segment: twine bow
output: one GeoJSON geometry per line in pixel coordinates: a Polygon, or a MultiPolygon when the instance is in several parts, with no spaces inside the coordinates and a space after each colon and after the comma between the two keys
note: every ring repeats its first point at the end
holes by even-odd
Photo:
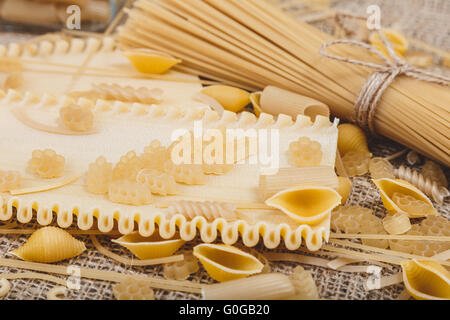
{"type": "Polygon", "coordinates": [[[450,82],[450,78],[432,73],[412,66],[399,58],[395,53],[391,45],[382,32],[378,29],[378,33],[387,50],[391,60],[387,59],[383,54],[372,46],[363,42],[352,40],[335,40],[324,43],[320,49],[320,54],[326,57],[336,60],[363,66],[377,70],[372,74],[364,85],[355,104],[355,123],[364,129],[369,129],[371,133],[375,134],[374,121],[375,110],[378,103],[385,90],[386,90],[398,75],[405,75],[420,80],[447,86],[450,82]],[[361,47],[376,55],[383,60],[385,64],[379,64],[342,57],[328,53],[325,49],[336,44],[347,44],[361,47]]]}

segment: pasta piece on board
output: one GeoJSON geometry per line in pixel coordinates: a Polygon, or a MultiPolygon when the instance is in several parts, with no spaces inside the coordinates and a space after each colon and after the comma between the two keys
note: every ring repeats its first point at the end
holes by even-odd
{"type": "Polygon", "coordinates": [[[29,166],[32,171],[37,175],[42,178],[57,178],[62,176],[64,171],[65,164],[65,160],[63,156],[57,154],[54,150],[50,149],[43,150],[35,150],[32,154],[32,158],[29,162],[29,166]]]}

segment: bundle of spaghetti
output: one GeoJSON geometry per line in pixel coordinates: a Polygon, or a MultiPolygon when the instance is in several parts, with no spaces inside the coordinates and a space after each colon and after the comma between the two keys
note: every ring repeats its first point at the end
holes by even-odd
{"type": "MultiPolygon", "coordinates": [[[[377,70],[320,56],[321,45],[334,39],[318,29],[285,14],[265,1],[253,0],[137,0],[129,13],[129,18],[118,34],[118,40],[122,48],[147,48],[163,51],[183,60],[182,69],[213,79],[236,85],[249,90],[260,90],[266,86],[276,83],[278,87],[311,97],[328,105],[334,116],[351,121],[355,120],[355,103],[361,90],[371,74],[377,70]]],[[[447,133],[450,127],[448,106],[445,102],[450,100],[450,91],[443,86],[401,75],[387,88],[378,103],[374,117],[374,131],[399,142],[445,164],[450,165],[450,145],[447,133]]],[[[327,48],[327,52],[337,56],[380,65],[385,64],[369,51],[356,46],[334,45],[327,48]]]]}

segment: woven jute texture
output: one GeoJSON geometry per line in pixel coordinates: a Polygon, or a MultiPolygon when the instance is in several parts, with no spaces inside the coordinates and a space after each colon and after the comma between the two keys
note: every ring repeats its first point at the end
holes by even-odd
{"type": "MultiPolygon", "coordinates": [[[[419,0],[361,1],[350,0],[346,1],[332,1],[332,7],[352,12],[356,14],[363,14],[367,6],[373,4],[381,5],[383,25],[390,26],[394,25],[404,31],[407,35],[444,49],[450,49],[450,2],[443,0],[419,0]]],[[[366,273],[347,273],[303,264],[304,268],[311,271],[319,290],[320,297],[326,299],[396,299],[405,287],[401,284],[396,285],[377,290],[367,291],[364,286],[370,276],[366,273]]],[[[129,274],[143,274],[162,278],[162,266],[138,267],[127,267],[97,252],[90,241],[88,236],[76,236],[85,242],[88,250],[78,257],[60,264],[65,265],[72,265],[100,270],[114,271],[129,274]]],[[[377,216],[382,217],[387,214],[378,192],[368,176],[353,178],[353,189],[346,205],[358,205],[372,209],[377,216]]],[[[46,299],[48,290],[56,285],[42,280],[11,280],[12,288],[4,299],[46,299]]],[[[112,291],[114,283],[81,279],[81,290],[69,290],[66,298],[71,299],[107,300],[114,299],[112,291]]],[[[385,139],[369,139],[370,148],[375,156],[387,156],[403,150],[402,146],[385,139]]],[[[0,235],[0,257],[12,257],[7,253],[16,249],[26,241],[27,236],[11,235],[0,235]]],[[[200,295],[161,290],[155,290],[155,299],[200,299],[200,295]]],[[[99,236],[101,243],[116,253],[126,257],[132,258],[132,254],[119,246],[112,243],[107,236],[99,236]]],[[[271,262],[270,266],[272,271],[287,274],[291,274],[297,263],[271,262]]],[[[200,283],[212,283],[206,272],[202,269],[188,279],[200,283]]],[[[450,198],[443,205],[434,205],[443,217],[450,218],[450,198]]],[[[382,276],[401,271],[397,266],[382,269],[382,276]]],[[[324,30],[332,32],[332,25],[326,21],[315,24],[324,30]]],[[[24,272],[22,270],[0,267],[0,273],[9,273],[24,272]]],[[[407,165],[404,155],[393,161],[395,166],[407,165]]],[[[198,239],[183,246],[180,250],[189,250],[198,243],[198,239]]],[[[254,248],[262,254],[269,251],[260,244],[254,248]]],[[[271,252],[290,252],[281,246],[271,252]]],[[[413,167],[418,170],[425,159],[413,167]]],[[[35,223],[19,227],[38,227],[35,223]]],[[[287,6],[287,10],[295,11],[296,7],[287,6]]],[[[286,1],[292,4],[299,1],[286,1]]],[[[445,168],[447,175],[449,170],[445,168]]],[[[64,279],[68,277],[58,276],[64,279]]]]}

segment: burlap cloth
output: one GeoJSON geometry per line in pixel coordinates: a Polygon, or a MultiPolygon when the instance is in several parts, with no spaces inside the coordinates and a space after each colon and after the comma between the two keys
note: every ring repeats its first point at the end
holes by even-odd
{"type": "MultiPolygon", "coordinates": [[[[333,7],[359,14],[363,14],[367,6],[373,4],[379,4],[382,9],[382,19],[384,27],[394,24],[407,35],[447,50],[450,48],[450,2],[445,0],[418,0],[362,1],[346,0],[332,2],[333,7]]],[[[345,273],[319,267],[303,265],[304,269],[311,270],[315,281],[318,287],[321,298],[328,299],[396,299],[405,287],[401,284],[388,287],[379,290],[367,291],[364,286],[369,274],[363,273],[345,273]]],[[[87,236],[79,236],[78,239],[84,240],[88,249],[80,256],[64,263],[72,265],[132,274],[144,274],[153,276],[162,277],[162,266],[140,267],[129,267],[119,264],[97,252],[87,236]]],[[[353,178],[353,188],[347,204],[363,206],[371,209],[380,217],[384,216],[386,212],[382,204],[380,196],[375,187],[367,176],[353,178]]],[[[46,299],[48,290],[56,284],[38,280],[11,280],[12,288],[4,299],[46,299]]],[[[68,299],[87,299],[91,300],[114,299],[112,291],[113,283],[81,279],[81,290],[69,290],[68,299]]],[[[387,156],[403,150],[402,146],[386,139],[370,139],[369,144],[374,156],[387,156]]],[[[15,250],[25,242],[26,236],[2,236],[0,238],[0,257],[10,257],[7,252],[15,250]]],[[[200,299],[200,295],[161,290],[155,290],[155,299],[200,299]]],[[[271,271],[290,274],[297,263],[271,262],[271,271]]],[[[103,244],[117,253],[129,258],[133,256],[125,249],[111,243],[108,238],[103,236],[99,238],[103,244]]],[[[189,279],[200,283],[212,283],[206,272],[202,269],[189,279]]],[[[450,218],[450,198],[443,205],[436,205],[436,209],[445,217],[450,218]]],[[[393,267],[389,269],[383,268],[382,275],[387,275],[400,271],[398,267],[393,267]]],[[[395,166],[407,165],[404,155],[394,161],[395,166]]],[[[318,26],[325,30],[332,31],[329,22],[319,22],[318,26]]],[[[0,267],[0,273],[24,271],[0,267]]],[[[189,249],[199,241],[195,241],[185,245],[181,250],[189,249]]],[[[268,251],[261,244],[254,248],[263,253],[268,251]]],[[[281,246],[274,251],[288,251],[281,246]]],[[[29,224],[30,228],[37,225],[29,224]]],[[[421,168],[419,163],[415,168],[421,168]]],[[[449,170],[445,168],[448,177],[449,170]]]]}

